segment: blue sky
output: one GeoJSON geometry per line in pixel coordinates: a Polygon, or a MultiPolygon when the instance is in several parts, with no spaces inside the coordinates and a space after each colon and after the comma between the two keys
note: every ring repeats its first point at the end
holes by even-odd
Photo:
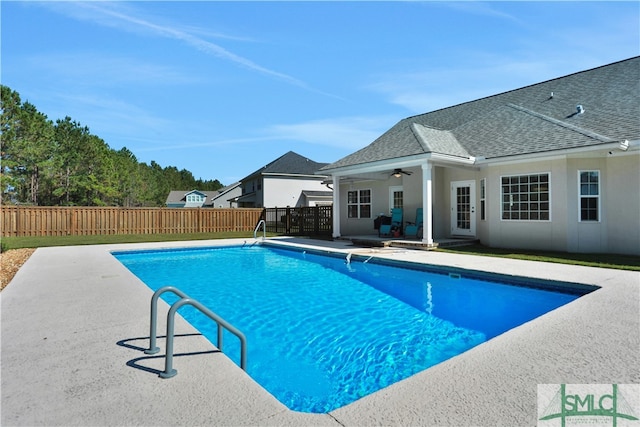
{"type": "Polygon", "coordinates": [[[311,2],[223,2],[211,1],[61,2],[1,1],[1,80],[54,121],[68,116],[86,126],[115,150],[127,146],[140,161],[190,170],[196,178],[217,179],[227,186],[291,150],[318,162],[333,162],[363,147],[404,118],[640,55],[640,2],[467,2],[343,2],[339,1],[311,2]]]}

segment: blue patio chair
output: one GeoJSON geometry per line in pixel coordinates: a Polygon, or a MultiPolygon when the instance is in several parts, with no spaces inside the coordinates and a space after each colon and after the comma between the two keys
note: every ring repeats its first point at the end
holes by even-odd
{"type": "Polygon", "coordinates": [[[391,216],[391,223],[381,225],[379,231],[380,236],[390,236],[394,235],[396,231],[400,234],[402,234],[403,211],[402,208],[393,208],[391,216]]]}
{"type": "Polygon", "coordinates": [[[405,229],[405,237],[413,237],[417,238],[422,236],[418,236],[420,230],[423,226],[423,208],[416,208],[416,217],[415,222],[407,222],[405,229]]]}

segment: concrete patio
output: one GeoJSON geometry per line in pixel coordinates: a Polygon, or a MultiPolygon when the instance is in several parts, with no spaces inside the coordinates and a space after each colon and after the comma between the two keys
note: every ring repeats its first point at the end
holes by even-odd
{"type": "MultiPolygon", "coordinates": [[[[179,316],[176,321],[176,334],[174,366],[180,373],[170,380],[157,377],[164,368],[164,339],[159,340],[160,354],[148,356],[142,351],[148,347],[150,290],[109,253],[116,250],[240,244],[244,240],[228,240],[42,248],[37,250],[0,295],[1,313],[1,426],[114,426],[206,425],[341,426],[389,425],[514,426],[535,425],[540,417],[537,399],[537,384],[639,384],[640,376],[640,274],[636,272],[552,264],[398,248],[373,248],[353,246],[350,241],[324,241],[286,239],[268,239],[275,244],[288,244],[379,257],[600,286],[598,290],[501,335],[458,356],[328,414],[309,414],[290,411],[262,388],[179,316]]],[[[159,334],[164,335],[166,304],[160,303],[159,334]]]]}

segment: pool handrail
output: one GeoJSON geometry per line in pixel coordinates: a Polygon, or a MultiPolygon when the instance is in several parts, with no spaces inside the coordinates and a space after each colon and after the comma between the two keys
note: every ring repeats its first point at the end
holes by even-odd
{"type": "Polygon", "coordinates": [[[216,322],[218,327],[218,340],[217,347],[223,353],[223,338],[221,326],[224,326],[227,330],[235,335],[239,338],[241,346],[241,352],[240,367],[246,372],[246,360],[247,356],[246,345],[246,338],[244,334],[196,300],[189,298],[182,298],[171,306],[167,316],[167,339],[165,359],[165,371],[158,374],[162,378],[171,378],[177,374],[177,370],[173,369],[172,364],[173,356],[174,324],[175,314],[179,308],[185,305],[191,305],[216,322]]]}
{"type": "Polygon", "coordinates": [[[147,354],[154,354],[158,353],[160,349],[156,346],[157,334],[157,302],[161,294],[168,292],[172,292],[182,298],[190,298],[188,295],[177,288],[173,286],[165,286],[155,291],[151,299],[150,314],[150,333],[149,348],[144,351],[147,354]]]}
{"type": "Polygon", "coordinates": [[[223,353],[223,334],[222,327],[238,337],[241,345],[240,368],[246,371],[246,361],[247,355],[245,335],[229,323],[195,299],[191,298],[183,292],[172,286],[166,286],[157,290],[152,297],[151,302],[150,343],[149,349],[145,350],[146,354],[156,354],[160,349],[156,346],[157,312],[157,301],[160,295],[166,292],[172,292],[182,298],[173,304],[172,304],[167,315],[167,328],[166,339],[167,341],[165,359],[165,370],[158,375],[162,378],[171,378],[177,374],[177,370],[172,368],[173,354],[174,328],[175,314],[179,308],[185,305],[191,305],[217,323],[217,347],[223,353]]]}
{"type": "Polygon", "coordinates": [[[257,233],[260,228],[261,225],[263,225],[263,240],[266,239],[266,223],[264,219],[261,219],[254,230],[254,239],[257,239],[257,233]]]}

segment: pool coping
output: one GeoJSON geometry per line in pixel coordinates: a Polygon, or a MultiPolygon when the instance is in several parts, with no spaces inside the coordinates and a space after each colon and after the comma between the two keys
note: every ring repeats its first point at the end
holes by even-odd
{"type": "MultiPolygon", "coordinates": [[[[537,384],[639,384],[640,376],[640,274],[635,272],[395,248],[369,248],[352,246],[350,242],[286,238],[268,240],[269,244],[333,251],[352,256],[374,256],[391,262],[404,261],[500,274],[600,286],[598,290],[501,335],[469,351],[328,414],[308,414],[290,411],[250,378],[180,317],[176,319],[175,367],[179,374],[170,380],[157,378],[164,367],[164,339],[159,339],[160,355],[144,355],[149,333],[149,302],[153,292],[113,257],[110,251],[243,244],[247,239],[39,248],[0,294],[1,316],[1,425],[327,425],[536,425],[538,419],[537,384]]],[[[164,337],[166,304],[161,303],[158,331],[164,337]]]]}

